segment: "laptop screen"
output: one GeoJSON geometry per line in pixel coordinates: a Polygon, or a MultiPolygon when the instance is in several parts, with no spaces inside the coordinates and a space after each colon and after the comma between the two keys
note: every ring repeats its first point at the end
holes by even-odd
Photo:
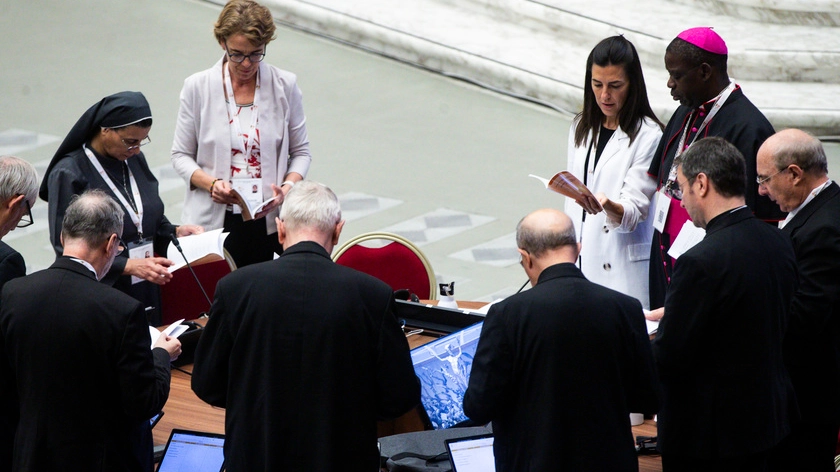
{"type": "Polygon", "coordinates": [[[485,435],[475,436],[446,440],[446,445],[450,458],[454,472],[495,472],[495,462],[493,448],[493,435],[485,435]]]}
{"type": "Polygon", "coordinates": [[[160,420],[164,413],[165,412],[161,411],[160,412],[156,414],[149,420],[151,428],[155,428],[154,427],[160,420]]]}
{"type": "Polygon", "coordinates": [[[212,433],[173,429],[168,441],[157,472],[178,472],[182,471],[201,472],[219,472],[223,470],[224,462],[224,435],[212,433]]]}
{"type": "Polygon", "coordinates": [[[466,312],[462,310],[400,300],[396,300],[396,314],[399,319],[404,320],[407,326],[426,329],[448,334],[471,326],[484,320],[484,315],[473,312],[466,312]]]}
{"type": "Polygon", "coordinates": [[[437,430],[451,427],[468,420],[463,411],[463,398],[468,385],[469,376],[481,329],[483,323],[478,323],[465,329],[453,333],[412,350],[411,355],[415,372],[421,383],[421,401],[432,427],[437,430]]]}

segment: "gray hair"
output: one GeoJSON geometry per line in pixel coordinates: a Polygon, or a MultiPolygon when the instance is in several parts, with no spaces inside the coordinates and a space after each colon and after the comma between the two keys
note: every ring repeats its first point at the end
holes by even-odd
{"type": "Polygon", "coordinates": [[[0,201],[5,202],[19,195],[24,195],[31,205],[37,198],[38,187],[39,183],[37,174],[33,166],[28,162],[20,158],[12,156],[0,156],[0,201]]]}
{"type": "Polygon", "coordinates": [[[279,218],[284,221],[287,228],[292,230],[300,228],[311,228],[323,233],[331,233],[341,220],[341,210],[339,202],[333,191],[323,184],[312,181],[300,181],[288,193],[281,208],[279,218]]]}
{"type": "Polygon", "coordinates": [[[65,213],[62,226],[62,234],[65,239],[72,239],[83,240],[90,248],[95,248],[105,243],[112,234],[121,235],[123,230],[124,211],[116,201],[103,191],[98,189],[86,190],[82,195],[74,195],[65,213]]]}
{"type": "Polygon", "coordinates": [[[527,216],[517,223],[516,234],[516,241],[519,248],[526,251],[534,257],[540,257],[547,251],[570,245],[576,245],[577,241],[574,226],[571,224],[559,231],[552,227],[547,228],[537,229],[523,223],[527,216]]]}
{"type": "Polygon", "coordinates": [[[794,164],[803,170],[821,176],[828,174],[827,160],[824,148],[820,140],[809,133],[804,133],[811,139],[787,139],[776,142],[772,153],[774,164],[777,169],[782,170],[794,164]]]}

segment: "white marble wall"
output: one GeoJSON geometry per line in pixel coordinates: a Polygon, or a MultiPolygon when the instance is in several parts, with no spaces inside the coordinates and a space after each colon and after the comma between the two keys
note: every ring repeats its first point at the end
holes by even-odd
{"type": "Polygon", "coordinates": [[[752,21],[792,25],[790,24],[820,26],[840,26],[840,2],[833,0],[673,0],[688,5],[704,7],[716,12],[734,17],[752,21]]]}

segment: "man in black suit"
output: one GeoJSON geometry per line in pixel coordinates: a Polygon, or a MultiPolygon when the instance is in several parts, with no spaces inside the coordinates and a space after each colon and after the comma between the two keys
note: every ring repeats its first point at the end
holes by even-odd
{"type": "Polygon", "coordinates": [[[78,198],[69,206],[63,223],[62,236],[64,254],[48,269],[8,282],[3,290],[0,314],[0,363],[10,366],[10,375],[2,378],[2,388],[14,388],[18,399],[19,418],[14,442],[13,469],[30,471],[75,470],[151,471],[153,467],[149,418],[161,410],[168,397],[170,378],[169,364],[180,352],[180,342],[163,335],[152,350],[143,305],[97,280],[106,273],[119,251],[124,212],[117,203],[100,191],[90,191],[78,198]]]}
{"type": "MultiPolygon", "coordinates": [[[[37,199],[38,179],[34,167],[28,162],[14,156],[0,156],[0,239],[18,227],[24,227],[32,224],[31,207],[37,199]]],[[[0,470],[11,469],[15,426],[17,422],[16,400],[12,388],[0,389],[0,470]]],[[[0,241],[0,291],[7,281],[26,275],[26,269],[23,256],[4,242],[0,241]]],[[[8,365],[0,363],[0,378],[8,378],[8,365]]]]}
{"type": "Polygon", "coordinates": [[[407,342],[395,316],[393,292],[384,282],[352,269],[333,263],[329,257],[343,227],[339,202],[332,190],[316,182],[304,181],[296,184],[286,197],[277,223],[278,237],[284,250],[279,259],[239,269],[219,281],[208,322],[196,349],[192,385],[197,396],[212,405],[226,408],[226,439],[224,447],[228,472],[268,470],[329,472],[338,470],[370,472],[379,468],[376,419],[397,417],[420,403],[420,387],[412,366],[407,342]]]}
{"type": "MultiPolygon", "coordinates": [[[[37,193],[38,181],[36,172],[33,166],[25,160],[11,156],[0,156],[0,238],[4,237],[17,227],[24,227],[32,224],[31,208],[37,200],[37,193]],[[35,190],[33,194],[33,182],[35,190]]],[[[0,242],[0,289],[8,280],[25,275],[25,265],[21,255],[5,243],[0,242]]]]}
{"type": "Polygon", "coordinates": [[[759,191],[777,203],[789,215],[779,226],[792,240],[799,270],[799,286],[793,298],[790,321],[784,342],[783,352],[796,394],[802,418],[793,424],[792,434],[784,440],[773,456],[774,470],[833,471],[835,450],[840,429],[840,318],[840,187],[829,179],[825,152],[819,140],[800,130],[788,129],[771,136],[759,150],[757,164],[759,191]]]}
{"type": "Polygon", "coordinates": [[[522,265],[533,287],[492,306],[483,325],[464,400],[464,411],[472,421],[482,423],[493,422],[495,459],[497,472],[562,470],[585,471],[638,471],[638,463],[629,417],[630,412],[655,413],[658,407],[653,358],[640,301],[588,281],[575,265],[579,250],[572,221],[563,213],[550,208],[533,212],[521,220],[517,228],[517,243],[522,265]]]}
{"type": "Polygon", "coordinates": [[[706,229],[704,239],[679,257],[665,301],[665,311],[654,342],[654,351],[664,395],[658,418],[658,445],[662,451],[663,471],[766,471],[768,451],[786,436],[797,413],[793,389],[783,362],[781,347],[796,282],[795,258],[789,239],[777,229],[754,217],[744,198],[746,180],[745,161],[739,150],[722,138],[714,137],[697,141],[681,157],[672,196],[681,200],[695,226],[706,229]]]}

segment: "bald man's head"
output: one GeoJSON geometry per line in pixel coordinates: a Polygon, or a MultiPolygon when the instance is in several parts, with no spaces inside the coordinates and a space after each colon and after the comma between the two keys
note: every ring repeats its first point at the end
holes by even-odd
{"type": "Polygon", "coordinates": [[[782,170],[792,165],[796,165],[805,172],[817,176],[827,175],[827,158],[821,142],[815,137],[804,131],[797,129],[785,129],[769,137],[762,145],[759,150],[766,163],[771,164],[775,169],[782,170]]]}
{"type": "Polygon", "coordinates": [[[782,211],[791,212],[803,204],[813,190],[826,182],[828,178],[827,160],[821,141],[809,134],[799,129],[786,129],[771,136],[762,145],[757,153],[756,164],[756,174],[759,182],[758,191],[760,195],[765,195],[778,205],[782,211]]]}
{"type": "Polygon", "coordinates": [[[526,216],[518,224],[516,237],[518,247],[524,250],[533,256],[539,258],[546,252],[556,250],[568,246],[576,246],[577,242],[574,227],[570,218],[562,212],[554,209],[540,209],[526,216]]]}

